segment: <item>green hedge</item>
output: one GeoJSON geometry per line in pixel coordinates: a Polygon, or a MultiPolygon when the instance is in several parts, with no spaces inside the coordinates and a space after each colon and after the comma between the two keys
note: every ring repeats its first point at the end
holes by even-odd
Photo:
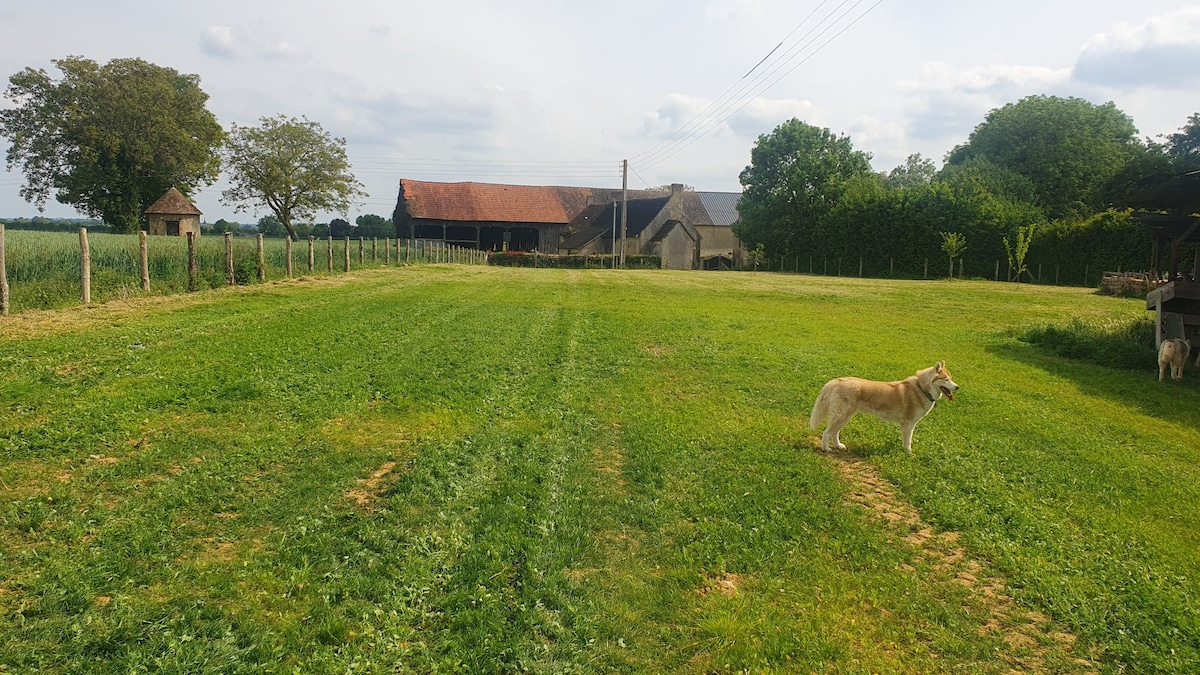
{"type": "MultiPolygon", "coordinates": [[[[579,269],[604,269],[613,267],[613,255],[561,255],[541,254],[519,251],[509,251],[500,253],[493,253],[488,256],[488,264],[497,266],[562,268],[579,269]]],[[[661,260],[659,256],[635,255],[626,257],[624,269],[661,269],[661,260]]]]}

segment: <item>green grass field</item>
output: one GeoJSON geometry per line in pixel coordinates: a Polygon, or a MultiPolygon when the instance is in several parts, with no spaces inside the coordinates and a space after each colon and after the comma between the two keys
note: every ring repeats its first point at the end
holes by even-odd
{"type": "Polygon", "coordinates": [[[530,269],[436,265],[386,269],[10,316],[0,326],[0,672],[713,672],[1198,672],[1200,659],[1200,387],[1190,367],[1184,383],[1159,383],[1152,353],[1137,367],[1114,368],[1056,356],[1017,338],[1030,326],[1133,321],[1145,315],[1141,301],[1098,296],[1087,290],[972,282],[863,280],[774,274],[530,269]],[[812,400],[826,379],[843,375],[895,380],[944,359],[963,390],[917,426],[912,457],[901,451],[898,428],[861,416],[842,431],[850,452],[822,455],[807,422],[812,400]]]}

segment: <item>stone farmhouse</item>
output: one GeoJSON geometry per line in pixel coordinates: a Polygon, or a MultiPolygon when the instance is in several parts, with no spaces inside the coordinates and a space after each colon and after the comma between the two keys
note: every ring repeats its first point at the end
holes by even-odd
{"type": "MultiPolygon", "coordinates": [[[[435,241],[468,248],[494,251],[517,250],[564,254],[608,254],[614,252],[614,220],[617,250],[620,244],[621,189],[546,186],[525,186],[467,182],[443,183],[402,179],[393,218],[398,237],[435,241]]],[[[745,255],[730,226],[736,221],[736,204],[741,193],[693,192],[676,183],[669,191],[628,191],[625,237],[625,255],[658,255],[666,269],[714,269],[736,267],[745,255]]]]}

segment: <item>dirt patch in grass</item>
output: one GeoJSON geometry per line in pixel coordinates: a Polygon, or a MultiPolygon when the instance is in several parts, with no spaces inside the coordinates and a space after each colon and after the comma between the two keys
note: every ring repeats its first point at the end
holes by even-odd
{"type": "MultiPolygon", "coordinates": [[[[913,550],[913,564],[903,568],[906,573],[918,574],[925,570],[937,581],[947,580],[969,590],[972,607],[981,607],[987,617],[980,629],[982,635],[998,638],[1008,647],[999,656],[1017,672],[1041,673],[1058,671],[1066,658],[1071,667],[1083,672],[1093,672],[1097,670],[1092,660],[1070,656],[1078,638],[1040,612],[1019,606],[1009,592],[1005,580],[971,557],[969,552],[959,543],[960,534],[956,532],[939,532],[923,520],[918,510],[903,500],[875,466],[850,452],[835,450],[824,454],[849,486],[845,500],[866,510],[874,520],[883,524],[896,539],[913,550]]],[[[820,452],[820,440],[815,438],[814,447],[820,452]]]]}
{"type": "Polygon", "coordinates": [[[359,507],[368,507],[376,501],[381,490],[381,486],[397,465],[395,461],[388,461],[383,464],[365,479],[357,479],[358,487],[347,491],[345,496],[359,507]]]}
{"type": "Polygon", "coordinates": [[[722,575],[709,577],[704,584],[695,591],[700,595],[706,596],[716,593],[728,597],[733,597],[738,595],[740,587],[742,583],[742,577],[737,574],[724,574],[722,575]]]}

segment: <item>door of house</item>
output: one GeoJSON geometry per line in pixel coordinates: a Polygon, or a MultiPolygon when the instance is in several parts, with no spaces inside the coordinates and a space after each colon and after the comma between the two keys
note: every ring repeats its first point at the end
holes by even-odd
{"type": "Polygon", "coordinates": [[[166,234],[170,236],[180,236],[180,220],[166,220],[166,234]]]}

